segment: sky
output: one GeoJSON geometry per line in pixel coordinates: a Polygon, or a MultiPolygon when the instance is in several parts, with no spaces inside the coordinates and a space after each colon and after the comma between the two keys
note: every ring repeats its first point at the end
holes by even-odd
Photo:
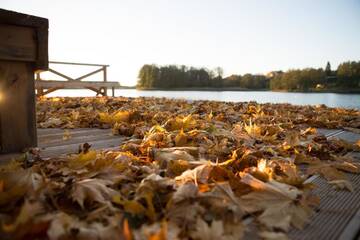
{"type": "Polygon", "coordinates": [[[108,77],[110,81],[118,81],[123,85],[135,85],[139,69],[144,64],[156,64],[160,65],[175,64],[209,68],[222,67],[225,75],[252,73],[266,73],[273,70],[284,70],[311,67],[324,67],[329,60],[334,70],[340,62],[351,60],[360,60],[360,0],[303,0],[299,1],[285,0],[95,0],[0,0],[0,8],[16,11],[47,18],[49,19],[49,59],[55,61],[62,61],[109,64],[108,77]]]}

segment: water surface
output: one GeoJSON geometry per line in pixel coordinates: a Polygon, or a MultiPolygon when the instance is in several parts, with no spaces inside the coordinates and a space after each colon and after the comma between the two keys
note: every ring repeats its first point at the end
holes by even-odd
{"type": "MultiPolygon", "coordinates": [[[[336,107],[355,108],[360,109],[360,94],[349,94],[327,93],[296,93],[282,92],[260,91],[141,91],[133,89],[118,89],[115,93],[116,96],[132,97],[138,97],[142,96],[147,97],[162,97],[193,100],[209,100],[235,102],[254,101],[261,103],[289,103],[299,105],[313,105],[324,104],[330,107],[336,107]]],[[[59,90],[48,95],[51,96],[92,96],[96,95],[92,91],[86,90],[59,90]]],[[[109,90],[109,95],[111,94],[109,90]]]]}

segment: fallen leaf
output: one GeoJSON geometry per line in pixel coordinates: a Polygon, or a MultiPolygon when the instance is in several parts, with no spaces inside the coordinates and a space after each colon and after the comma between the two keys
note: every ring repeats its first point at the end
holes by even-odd
{"type": "Polygon", "coordinates": [[[175,178],[175,181],[179,183],[179,184],[183,184],[190,181],[190,182],[194,182],[197,186],[198,183],[207,183],[210,173],[213,167],[211,165],[205,164],[203,165],[197,166],[196,168],[187,170],[180,175],[175,178]]]}
{"type": "Polygon", "coordinates": [[[17,228],[29,223],[30,222],[34,220],[36,215],[45,212],[41,203],[36,201],[36,202],[25,201],[21,208],[19,213],[14,222],[10,224],[4,224],[2,225],[2,229],[6,232],[14,232],[17,228]]]}
{"type": "Polygon", "coordinates": [[[96,202],[105,204],[108,200],[110,200],[113,195],[116,194],[116,191],[106,186],[112,184],[112,182],[100,179],[85,179],[74,183],[73,186],[71,195],[72,199],[78,203],[81,207],[82,208],[84,208],[84,203],[87,199],[88,202],[96,202]]]}
{"type": "Polygon", "coordinates": [[[338,189],[343,190],[341,189],[346,189],[351,192],[355,191],[354,190],[354,188],[353,188],[351,183],[349,181],[345,180],[331,180],[333,181],[329,181],[328,183],[333,185],[338,189]]]}
{"type": "Polygon", "coordinates": [[[66,141],[72,138],[71,134],[69,130],[65,130],[63,136],[63,140],[66,141]]]}
{"type": "Polygon", "coordinates": [[[241,181],[253,187],[255,191],[241,197],[242,205],[243,208],[250,213],[261,211],[261,213],[257,219],[270,230],[275,229],[281,229],[285,231],[288,231],[291,225],[297,228],[302,229],[304,225],[308,222],[310,217],[313,213],[311,206],[311,202],[307,202],[307,196],[301,191],[289,185],[271,180],[265,183],[255,178],[248,174],[244,174],[241,181]]]}
{"type": "Polygon", "coordinates": [[[196,223],[195,230],[189,234],[191,237],[196,240],[216,240],[223,239],[224,231],[223,225],[222,221],[214,221],[209,225],[203,220],[200,218],[198,218],[196,223]]]}

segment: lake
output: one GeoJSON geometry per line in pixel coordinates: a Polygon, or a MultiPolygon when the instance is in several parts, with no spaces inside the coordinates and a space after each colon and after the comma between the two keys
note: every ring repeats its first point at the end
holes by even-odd
{"type": "MultiPolygon", "coordinates": [[[[355,108],[360,109],[360,94],[349,94],[327,93],[296,93],[282,92],[260,91],[141,91],[133,89],[118,89],[115,93],[116,96],[133,97],[162,97],[193,100],[209,100],[235,102],[254,101],[261,103],[289,103],[299,105],[313,105],[324,104],[330,107],[334,107],[355,108]]],[[[88,90],[60,90],[47,95],[50,96],[77,96],[82,97],[95,95],[94,93],[88,90]]],[[[108,95],[111,95],[110,90],[108,95]]]]}

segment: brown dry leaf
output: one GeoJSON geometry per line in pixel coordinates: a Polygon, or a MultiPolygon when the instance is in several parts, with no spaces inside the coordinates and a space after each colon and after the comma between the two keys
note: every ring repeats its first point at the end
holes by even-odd
{"type": "Polygon", "coordinates": [[[331,163],[332,165],[333,166],[338,169],[346,172],[355,173],[360,173],[360,163],[355,160],[354,159],[352,156],[347,155],[343,156],[340,156],[332,155],[332,157],[335,161],[331,163]]]}
{"type": "Polygon", "coordinates": [[[208,164],[204,164],[202,165],[196,167],[196,168],[189,170],[187,170],[180,175],[175,178],[175,181],[180,184],[183,184],[187,182],[193,182],[197,185],[199,183],[205,184],[208,181],[210,173],[213,168],[214,167],[208,164]]]}
{"type": "Polygon", "coordinates": [[[91,202],[106,203],[115,193],[116,195],[116,191],[106,186],[113,184],[111,183],[113,182],[100,179],[86,179],[74,183],[71,194],[71,198],[75,201],[83,208],[84,208],[84,202],[86,201],[91,202]]]}
{"type": "Polygon", "coordinates": [[[281,229],[288,232],[290,225],[300,229],[309,221],[309,219],[313,212],[311,208],[312,202],[308,202],[307,196],[301,191],[289,185],[270,180],[269,182],[265,183],[253,177],[249,174],[244,174],[241,181],[253,187],[255,191],[241,197],[242,205],[245,209],[247,211],[251,213],[259,211],[263,211],[257,219],[270,230],[275,229],[281,229]]]}
{"type": "Polygon", "coordinates": [[[341,189],[346,189],[351,192],[355,191],[354,190],[354,188],[353,188],[351,183],[347,180],[332,180],[334,181],[329,181],[328,183],[333,185],[338,189],[343,190],[341,189]]]}
{"type": "Polygon", "coordinates": [[[53,216],[53,220],[50,225],[47,234],[50,240],[68,239],[89,240],[113,240],[115,235],[121,240],[123,236],[122,230],[119,223],[122,218],[120,215],[116,215],[107,219],[108,224],[104,225],[98,222],[89,223],[82,221],[76,217],[61,212],[53,216]]]}
{"type": "Polygon", "coordinates": [[[245,124],[244,123],[244,128],[245,130],[248,134],[250,136],[253,138],[260,138],[262,137],[261,133],[262,131],[261,127],[257,125],[252,123],[251,118],[250,121],[249,125],[245,124]]]}
{"type": "Polygon", "coordinates": [[[351,173],[360,173],[360,167],[359,163],[354,163],[356,162],[350,163],[352,162],[337,162],[330,164],[337,169],[340,170],[351,173]]]}
{"type": "Polygon", "coordinates": [[[166,176],[171,177],[173,177],[181,175],[184,171],[188,170],[191,166],[189,162],[185,160],[172,160],[167,163],[167,172],[166,176]]]}
{"type": "Polygon", "coordinates": [[[22,227],[32,221],[35,220],[36,215],[40,215],[39,214],[44,212],[43,205],[39,202],[31,202],[27,200],[26,200],[22,206],[18,215],[13,223],[9,224],[3,224],[2,227],[3,231],[8,232],[14,232],[17,228],[22,227]]]}
{"type": "Polygon", "coordinates": [[[269,240],[287,240],[289,239],[285,233],[279,232],[263,231],[259,233],[259,235],[262,239],[269,240]]]}
{"type": "Polygon", "coordinates": [[[178,236],[180,232],[180,231],[179,227],[175,224],[171,222],[170,222],[163,221],[159,223],[159,222],[149,225],[144,225],[139,229],[135,231],[134,232],[134,238],[137,239],[158,240],[168,240],[166,239],[176,240],[180,239],[178,236]]]}
{"type": "Polygon", "coordinates": [[[79,154],[74,156],[70,159],[69,160],[69,167],[72,168],[76,169],[78,168],[82,168],[91,163],[95,160],[97,156],[97,152],[93,150],[90,150],[86,152],[87,153],[82,152],[79,154]]]}
{"type": "Polygon", "coordinates": [[[168,164],[170,161],[179,160],[184,160],[189,162],[191,161],[195,161],[195,158],[190,154],[186,151],[178,148],[170,148],[156,149],[154,148],[149,150],[149,154],[152,159],[156,161],[161,168],[166,168],[168,164]]]}
{"type": "Polygon", "coordinates": [[[216,183],[214,188],[210,191],[199,194],[200,202],[208,206],[208,211],[212,213],[212,215],[219,217],[222,219],[226,220],[227,218],[231,219],[236,222],[241,221],[241,217],[243,216],[245,212],[239,200],[235,195],[229,183],[227,182],[220,182],[216,183]]]}
{"type": "Polygon", "coordinates": [[[44,122],[40,123],[40,127],[43,128],[47,128],[60,127],[63,123],[63,121],[59,118],[50,118],[44,122]]]}
{"type": "Polygon", "coordinates": [[[145,214],[151,221],[155,221],[157,217],[157,212],[154,205],[154,200],[158,200],[160,194],[165,195],[172,193],[174,188],[175,182],[171,179],[162,177],[156,174],[151,174],[144,178],[136,190],[136,195],[138,200],[145,200],[146,204],[146,210],[145,214]]]}
{"type": "Polygon", "coordinates": [[[183,123],[183,129],[186,130],[190,130],[196,127],[197,123],[197,122],[190,113],[188,116],[184,117],[182,121],[183,123]]]}
{"type": "Polygon", "coordinates": [[[317,164],[321,163],[321,160],[315,157],[309,156],[306,155],[302,153],[297,153],[299,154],[296,154],[295,158],[294,163],[298,165],[303,164],[317,164]]]}
{"type": "Polygon", "coordinates": [[[110,114],[106,113],[100,113],[102,112],[98,113],[100,122],[105,123],[111,124],[110,123],[112,122],[112,118],[111,118],[110,114]]]}
{"type": "Polygon", "coordinates": [[[196,223],[195,230],[196,231],[191,232],[190,235],[193,239],[198,240],[215,240],[224,239],[224,230],[222,221],[214,221],[209,225],[203,220],[200,218],[198,218],[196,223]]]}
{"type": "Polygon", "coordinates": [[[63,139],[65,141],[66,141],[72,138],[71,134],[69,130],[65,130],[63,136],[62,140],[63,139]]]}
{"type": "Polygon", "coordinates": [[[9,171],[0,172],[0,180],[2,183],[2,190],[0,193],[0,205],[9,204],[7,203],[14,202],[21,197],[23,197],[27,193],[41,189],[44,184],[44,181],[42,176],[36,172],[31,168],[25,169],[19,168],[21,169],[17,169],[9,171]]]}
{"type": "Polygon", "coordinates": [[[120,195],[116,195],[112,197],[112,202],[123,206],[125,211],[133,215],[136,215],[145,214],[146,210],[145,207],[135,200],[124,200],[120,195]]]}
{"type": "Polygon", "coordinates": [[[193,199],[197,197],[198,195],[198,188],[194,183],[190,182],[184,184],[179,186],[176,191],[173,195],[172,199],[173,203],[177,203],[182,201],[184,200],[193,199]]]}
{"type": "Polygon", "coordinates": [[[307,170],[307,174],[311,175],[318,174],[319,174],[327,180],[329,181],[336,180],[346,180],[346,175],[338,170],[330,164],[323,163],[319,163],[321,164],[312,165],[311,164],[307,170]]]}
{"type": "Polygon", "coordinates": [[[280,168],[279,170],[275,170],[273,174],[272,175],[274,179],[274,180],[291,185],[300,188],[303,186],[303,182],[306,180],[306,176],[300,173],[295,165],[288,162],[280,161],[278,161],[277,166],[281,167],[280,168]]]}
{"type": "Polygon", "coordinates": [[[286,135],[285,140],[283,144],[284,146],[288,146],[293,147],[298,146],[300,143],[300,133],[296,131],[290,131],[286,132],[286,135]]]}
{"type": "Polygon", "coordinates": [[[128,111],[119,111],[115,113],[111,116],[113,122],[118,122],[116,123],[123,122],[129,122],[130,120],[130,112],[128,111]]]}
{"type": "Polygon", "coordinates": [[[174,140],[175,142],[175,146],[179,147],[184,146],[187,142],[187,138],[188,138],[186,134],[184,132],[182,128],[179,133],[176,136],[174,140]]]}

